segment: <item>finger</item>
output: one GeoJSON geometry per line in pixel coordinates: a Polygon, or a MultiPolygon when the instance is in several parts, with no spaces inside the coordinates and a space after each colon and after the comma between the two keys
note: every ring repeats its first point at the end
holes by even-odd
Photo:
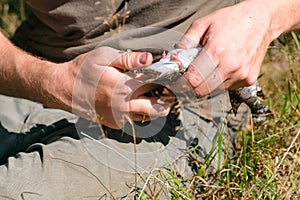
{"type": "Polygon", "coordinates": [[[207,32],[208,26],[209,25],[206,19],[204,18],[194,21],[192,24],[189,28],[184,35],[176,45],[177,48],[181,48],[186,49],[197,47],[200,43],[200,42],[204,37],[205,33],[207,32]]]}
{"type": "Polygon", "coordinates": [[[149,65],[152,63],[153,59],[152,54],[148,52],[127,52],[123,53],[115,59],[114,60],[111,64],[113,66],[122,69],[130,70],[138,68],[149,65]]]}
{"type": "Polygon", "coordinates": [[[150,121],[151,120],[150,116],[145,115],[145,114],[132,113],[131,112],[130,117],[133,121],[138,121],[143,123],[144,122],[150,121]]]}
{"type": "Polygon", "coordinates": [[[212,73],[209,74],[204,80],[204,81],[195,88],[194,89],[195,94],[199,97],[202,97],[210,94],[213,92],[218,91],[222,91],[226,89],[225,85],[224,84],[224,77],[222,73],[217,69],[219,68],[215,68],[212,73]]]}
{"type": "Polygon", "coordinates": [[[260,59],[256,57],[253,57],[250,62],[246,62],[249,63],[251,63],[251,67],[248,66],[249,64],[238,67],[238,70],[235,71],[231,74],[230,75],[224,83],[225,87],[229,89],[236,89],[247,86],[251,86],[251,85],[255,84],[256,81],[259,75],[261,66],[263,61],[263,58],[260,59]]]}
{"type": "Polygon", "coordinates": [[[169,102],[160,102],[159,98],[153,97],[148,98],[146,97],[138,97],[140,98],[130,100],[129,105],[130,103],[130,112],[133,113],[144,114],[148,116],[155,117],[162,117],[168,115],[173,105],[173,103],[169,102]]]}
{"type": "Polygon", "coordinates": [[[189,82],[191,88],[193,88],[195,93],[198,97],[201,97],[208,94],[215,87],[211,87],[214,85],[214,82],[211,82],[211,79],[207,79],[211,76],[214,77],[219,77],[218,75],[218,71],[215,71],[216,67],[215,64],[211,58],[207,53],[205,49],[203,49],[189,67],[186,73],[183,75],[185,79],[189,82]],[[216,72],[213,74],[211,73],[216,72]]]}
{"type": "Polygon", "coordinates": [[[140,83],[137,81],[135,81],[135,85],[136,86],[132,85],[132,88],[137,88],[134,91],[133,95],[132,93],[132,98],[135,98],[149,92],[154,90],[160,87],[159,85],[155,84],[144,84],[140,83]]]}
{"type": "MultiPolygon", "coordinates": [[[[238,75],[234,75],[226,80],[224,83],[224,87],[228,88],[229,89],[237,89],[243,87],[254,85],[257,79],[259,74],[259,70],[253,70],[252,72],[251,68],[245,77],[246,78],[241,79],[238,75]]],[[[255,68],[254,66],[253,68],[255,68]]]]}
{"type": "Polygon", "coordinates": [[[174,94],[169,90],[168,89],[157,84],[144,84],[146,85],[141,85],[139,88],[135,89],[131,97],[133,99],[140,97],[146,94],[148,94],[153,97],[158,97],[160,102],[174,102],[175,98],[174,94]]]}

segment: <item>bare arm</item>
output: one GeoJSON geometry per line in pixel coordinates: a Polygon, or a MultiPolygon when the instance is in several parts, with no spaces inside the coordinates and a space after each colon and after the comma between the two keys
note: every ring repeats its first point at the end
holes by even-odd
{"type": "MultiPolygon", "coordinates": [[[[300,0],[277,0],[273,1],[263,0],[267,7],[268,6],[270,11],[272,14],[272,16],[271,31],[278,32],[278,34],[281,34],[288,31],[295,30],[300,28],[300,15],[299,11],[300,5],[300,0]]],[[[247,0],[250,1],[252,0],[247,0]]]]}
{"type": "Polygon", "coordinates": [[[24,98],[40,102],[41,103],[45,103],[45,97],[42,90],[47,83],[47,78],[52,74],[48,74],[57,67],[57,64],[41,60],[35,57],[28,54],[16,47],[0,32],[0,57],[1,55],[0,64],[0,93],[5,95],[24,98]]]}
{"type": "Polygon", "coordinates": [[[142,95],[153,88],[141,84],[125,74],[124,69],[131,69],[148,65],[152,63],[152,57],[150,53],[144,52],[133,52],[123,53],[118,50],[107,47],[101,47],[85,54],[79,56],[69,62],[58,64],[39,59],[17,48],[0,33],[0,94],[11,96],[24,98],[42,103],[47,107],[62,109],[99,122],[113,128],[121,128],[124,122],[124,116],[130,117],[136,121],[148,120],[152,117],[158,117],[167,115],[173,102],[167,102],[163,103],[156,97],[147,97],[142,95]]]}

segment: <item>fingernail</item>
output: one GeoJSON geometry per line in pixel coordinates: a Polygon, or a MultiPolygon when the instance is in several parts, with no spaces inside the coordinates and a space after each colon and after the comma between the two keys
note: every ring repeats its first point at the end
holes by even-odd
{"type": "Polygon", "coordinates": [[[144,53],[140,55],[139,58],[139,62],[142,64],[146,64],[147,62],[148,57],[148,53],[144,53]]]}

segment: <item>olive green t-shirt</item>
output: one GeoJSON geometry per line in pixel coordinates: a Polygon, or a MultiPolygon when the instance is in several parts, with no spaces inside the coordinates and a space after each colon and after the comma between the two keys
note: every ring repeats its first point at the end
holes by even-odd
{"type": "Polygon", "coordinates": [[[29,7],[32,12],[17,31],[13,39],[14,43],[26,50],[38,56],[42,57],[55,61],[64,61],[69,60],[80,54],[93,49],[97,46],[108,45],[116,48],[129,49],[141,49],[155,43],[160,44],[164,49],[164,42],[168,42],[170,45],[175,43],[190,25],[192,21],[217,9],[226,6],[234,4],[235,0],[128,0],[26,0],[29,7]],[[168,32],[161,35],[166,29],[178,33],[174,34],[168,32]],[[117,40],[126,40],[127,42],[117,42],[117,40]],[[135,44],[130,43],[131,40],[135,40],[135,44]],[[156,34],[156,37],[148,37],[156,34]],[[121,39],[124,34],[126,37],[121,39]]]}

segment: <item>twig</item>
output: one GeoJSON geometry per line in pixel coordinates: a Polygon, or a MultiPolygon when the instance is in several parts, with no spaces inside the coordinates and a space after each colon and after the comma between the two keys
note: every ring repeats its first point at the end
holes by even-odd
{"type": "Polygon", "coordinates": [[[290,150],[294,145],[294,143],[295,143],[297,138],[299,137],[300,133],[300,129],[299,129],[295,137],[288,148],[284,155],[280,161],[276,168],[276,170],[278,170],[282,163],[285,159],[290,150]]]}

